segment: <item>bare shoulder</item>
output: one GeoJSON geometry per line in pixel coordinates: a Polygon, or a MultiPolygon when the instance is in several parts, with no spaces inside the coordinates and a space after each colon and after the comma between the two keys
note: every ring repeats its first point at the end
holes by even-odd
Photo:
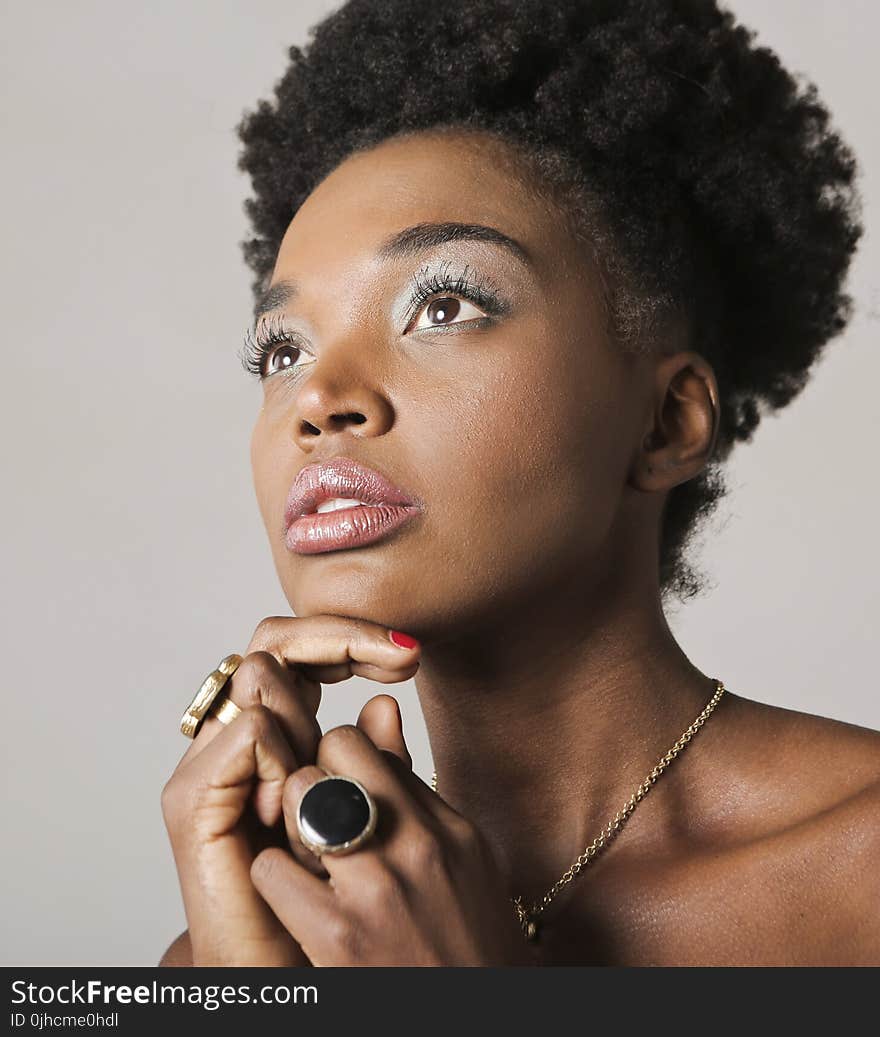
{"type": "MultiPolygon", "coordinates": [[[[744,835],[736,855],[743,874],[753,871],[767,889],[773,888],[772,902],[763,906],[770,914],[778,906],[789,938],[799,931],[801,947],[811,947],[819,963],[880,964],[880,773],[880,732],[866,727],[735,697],[730,715],[740,714],[730,727],[743,768],[740,772],[739,834],[744,835]]],[[[727,756],[728,775],[733,766],[727,756]]]]}
{"type": "Polygon", "coordinates": [[[827,771],[826,779],[819,786],[825,805],[819,800],[814,813],[803,823],[804,834],[810,837],[816,869],[823,865],[826,877],[831,879],[860,917],[861,923],[870,927],[872,947],[880,955],[880,783],[880,732],[823,718],[809,717],[808,724],[814,743],[810,755],[813,766],[827,771]]]}
{"type": "Polygon", "coordinates": [[[807,963],[847,965],[880,965],[880,781],[874,780],[863,787],[850,790],[841,789],[840,796],[830,796],[827,808],[818,810],[769,843],[768,848],[776,851],[776,866],[769,871],[778,881],[782,897],[788,900],[790,912],[787,932],[802,931],[802,946],[810,948],[807,963]]]}
{"type": "Polygon", "coordinates": [[[192,967],[192,950],[189,932],[187,928],[168,947],[158,964],[159,967],[192,967]]]}
{"type": "Polygon", "coordinates": [[[829,752],[835,764],[858,768],[858,773],[869,773],[880,779],[880,731],[856,724],[791,709],[755,703],[767,715],[772,713],[777,717],[776,726],[783,730],[787,729],[795,741],[800,741],[805,750],[818,749],[829,752]]]}
{"type": "Polygon", "coordinates": [[[778,808],[778,820],[796,822],[821,815],[863,794],[870,800],[871,790],[880,786],[880,731],[846,722],[752,700],[737,694],[731,694],[728,708],[730,723],[719,726],[718,735],[724,735],[728,766],[735,759],[745,766],[738,768],[767,806],[778,808]]]}

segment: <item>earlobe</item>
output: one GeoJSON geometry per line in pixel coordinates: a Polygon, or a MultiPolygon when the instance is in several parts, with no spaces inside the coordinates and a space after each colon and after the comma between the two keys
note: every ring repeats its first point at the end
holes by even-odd
{"type": "Polygon", "coordinates": [[[717,385],[713,369],[703,357],[693,352],[681,352],[661,359],[657,366],[651,425],[644,437],[633,468],[631,484],[644,492],[662,492],[694,477],[702,470],[712,455],[716,441],[720,416],[717,385]]]}

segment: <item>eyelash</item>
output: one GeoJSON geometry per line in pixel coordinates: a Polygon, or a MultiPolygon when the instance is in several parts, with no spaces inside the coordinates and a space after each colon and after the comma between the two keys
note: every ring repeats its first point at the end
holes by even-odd
{"type": "MultiPolygon", "coordinates": [[[[465,266],[460,276],[453,278],[448,273],[449,262],[444,262],[438,270],[429,274],[427,265],[413,276],[411,296],[406,311],[407,327],[425,304],[434,298],[457,296],[468,300],[494,317],[504,313],[507,307],[499,298],[497,286],[487,277],[481,277],[477,280],[468,280],[469,267],[465,266]]],[[[277,344],[288,343],[298,344],[302,339],[300,335],[284,328],[282,314],[273,314],[268,317],[262,317],[253,328],[247,330],[240,358],[245,370],[254,376],[263,379],[271,376],[263,374],[262,366],[277,344]]],[[[477,323],[473,320],[462,323],[477,323]]]]}
{"type": "Polygon", "coordinates": [[[436,297],[458,296],[466,299],[493,316],[501,315],[505,308],[499,299],[497,286],[488,277],[481,277],[476,281],[468,279],[469,266],[465,266],[460,276],[454,279],[448,273],[449,261],[442,263],[437,271],[429,275],[427,266],[418,271],[413,279],[411,299],[407,309],[406,321],[408,325],[425,303],[436,297]]]}
{"type": "Polygon", "coordinates": [[[298,346],[302,337],[283,326],[283,315],[277,313],[261,317],[253,328],[246,330],[243,348],[239,354],[243,366],[250,374],[261,379],[269,376],[263,374],[262,367],[264,362],[269,356],[275,346],[284,343],[291,343],[298,346]]]}

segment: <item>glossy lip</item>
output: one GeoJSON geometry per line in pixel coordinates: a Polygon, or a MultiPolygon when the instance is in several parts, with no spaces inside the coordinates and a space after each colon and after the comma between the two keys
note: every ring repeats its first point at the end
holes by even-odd
{"type": "Polygon", "coordinates": [[[364,545],[382,539],[423,510],[423,503],[417,498],[406,493],[380,473],[347,457],[340,456],[307,465],[299,472],[289,492],[284,511],[285,543],[294,552],[308,554],[364,545]],[[315,512],[320,503],[334,498],[351,498],[364,502],[368,507],[355,506],[321,514],[315,512]]]}

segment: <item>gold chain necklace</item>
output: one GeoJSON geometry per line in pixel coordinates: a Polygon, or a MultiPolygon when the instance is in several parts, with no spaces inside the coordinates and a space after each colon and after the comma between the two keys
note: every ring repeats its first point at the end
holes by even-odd
{"type": "MultiPolygon", "coordinates": [[[[673,746],[660,760],[627,802],[596,838],[542,897],[528,908],[523,905],[521,896],[512,898],[523,933],[528,940],[535,941],[538,935],[538,917],[552,901],[564,886],[571,882],[581,870],[598,856],[619,832],[628,818],[659,777],[679,754],[702,726],[715,708],[725,689],[722,681],[716,678],[716,691],[706,706],[673,746]]],[[[431,789],[437,792],[437,774],[434,770],[431,783],[431,789]]]]}

